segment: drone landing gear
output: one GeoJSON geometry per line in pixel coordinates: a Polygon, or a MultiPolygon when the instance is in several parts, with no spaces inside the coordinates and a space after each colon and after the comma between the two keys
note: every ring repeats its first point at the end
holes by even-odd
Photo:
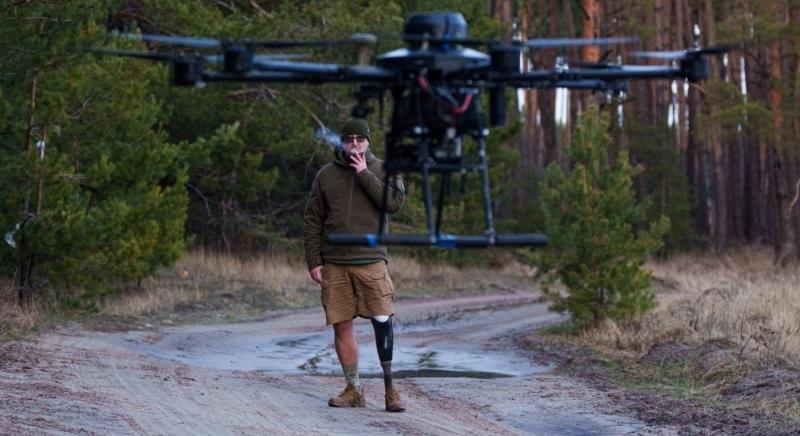
{"type": "Polygon", "coordinates": [[[330,234],[327,239],[333,244],[367,246],[388,245],[434,246],[446,249],[462,247],[517,246],[546,246],[548,241],[547,236],[539,233],[527,234],[496,234],[492,210],[485,140],[479,139],[479,164],[457,163],[441,163],[425,160],[421,164],[406,161],[386,162],[382,203],[382,216],[377,233],[359,234],[330,234]],[[451,176],[455,171],[463,175],[470,171],[480,173],[484,213],[485,230],[483,235],[455,235],[441,233],[445,196],[450,187],[451,176]],[[385,210],[391,178],[395,174],[402,171],[418,171],[422,174],[423,197],[426,213],[427,234],[396,234],[388,233],[386,226],[388,216],[385,210]],[[434,212],[431,179],[432,172],[441,174],[437,204],[434,212]]]}

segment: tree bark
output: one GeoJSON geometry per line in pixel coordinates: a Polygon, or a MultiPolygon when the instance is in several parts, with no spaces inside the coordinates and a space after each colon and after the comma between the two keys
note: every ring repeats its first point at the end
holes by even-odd
{"type": "MultiPolygon", "coordinates": [[[[583,15],[581,22],[581,38],[597,38],[599,35],[600,5],[597,0],[581,0],[580,2],[583,15]]],[[[600,48],[597,46],[587,46],[582,47],[582,59],[586,62],[597,62],[600,58],[600,48]]],[[[598,94],[588,94],[584,100],[583,107],[587,109],[591,106],[599,107],[602,95],[598,94]]]]}
{"type": "MultiPolygon", "coordinates": [[[[33,301],[33,294],[32,273],[34,266],[34,255],[30,252],[27,235],[27,224],[31,215],[31,198],[32,190],[29,186],[24,201],[24,214],[22,222],[19,228],[20,237],[20,241],[18,250],[19,254],[19,263],[16,274],[17,280],[17,298],[18,306],[23,309],[29,309],[33,301]]],[[[38,77],[39,71],[34,69],[32,77],[28,122],[26,136],[26,150],[29,160],[33,161],[34,147],[35,112],[36,108],[38,77]]]]}
{"type": "MultiPolygon", "coordinates": [[[[719,108],[714,107],[706,98],[706,114],[709,118],[706,129],[708,133],[707,141],[711,159],[709,163],[713,179],[712,186],[709,192],[713,193],[709,218],[709,227],[714,248],[718,252],[722,251],[728,243],[728,192],[726,180],[726,164],[725,155],[721,138],[721,130],[719,124],[713,120],[719,108]]],[[[703,10],[702,31],[704,46],[710,47],[715,44],[715,9],[712,0],[703,0],[703,10]]],[[[713,81],[721,79],[721,68],[717,59],[710,58],[709,63],[710,76],[706,85],[711,85],[713,81]]]]}

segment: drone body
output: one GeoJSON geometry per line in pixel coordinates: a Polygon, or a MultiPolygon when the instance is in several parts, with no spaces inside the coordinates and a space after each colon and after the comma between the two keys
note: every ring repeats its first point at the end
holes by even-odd
{"type": "Polygon", "coordinates": [[[555,68],[521,72],[521,50],[583,45],[606,45],[632,42],[630,38],[581,39],[538,39],[526,41],[498,41],[467,38],[467,23],[459,12],[413,14],[406,20],[403,38],[408,46],[379,55],[375,66],[358,66],[291,61],[282,56],[256,55],[256,49],[354,44],[363,47],[375,41],[363,33],[347,41],[233,41],[153,35],[125,35],[130,38],[218,51],[213,55],[170,55],[161,53],[96,50],[92,52],[171,62],[173,85],[194,86],[217,81],[254,82],[355,83],[360,85],[352,116],[364,118],[371,112],[370,99],[381,101],[387,90],[392,97],[391,127],[386,134],[385,187],[393,174],[399,172],[418,172],[422,174],[427,233],[419,235],[397,235],[388,233],[382,224],[375,234],[330,235],[332,243],[365,245],[386,244],[433,245],[447,248],[463,246],[481,247],[494,245],[533,246],[546,244],[547,238],[543,234],[499,235],[495,233],[491,203],[485,140],[491,127],[506,123],[506,87],[586,89],[614,93],[625,92],[629,79],[675,79],[695,81],[708,77],[707,54],[718,53],[721,49],[691,50],[674,53],[640,54],[677,60],[677,65],[654,66],[644,65],[589,64],[573,69],[562,63],[555,68]],[[452,173],[463,175],[474,172],[481,176],[485,227],[483,235],[457,236],[442,233],[442,216],[452,173]],[[439,195],[434,210],[431,183],[432,173],[441,173],[439,195]],[[462,146],[465,136],[477,142],[477,156],[465,156],[462,146]],[[485,89],[489,94],[489,120],[481,113],[479,99],[485,89]],[[489,46],[487,54],[470,46],[489,46]],[[207,69],[206,64],[219,64],[221,69],[207,69]]]}

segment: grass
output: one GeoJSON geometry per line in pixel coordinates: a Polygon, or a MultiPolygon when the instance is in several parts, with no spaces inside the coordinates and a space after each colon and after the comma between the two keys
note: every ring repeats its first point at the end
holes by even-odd
{"type": "Polygon", "coordinates": [[[786,360],[800,364],[800,268],[792,267],[782,269],[772,265],[772,252],[766,249],[750,247],[727,255],[717,256],[691,254],[678,256],[668,260],[650,263],[658,307],[631,322],[623,323],[608,322],[596,330],[585,332],[582,338],[588,343],[630,356],[645,354],[654,344],[666,341],[698,342],[723,339],[737,345],[739,353],[767,361],[786,360]]]}
{"type": "Polygon", "coordinates": [[[16,288],[12,280],[3,278],[0,282],[0,343],[4,339],[10,339],[24,336],[30,333],[35,332],[50,324],[50,320],[57,318],[62,311],[58,304],[54,302],[52,295],[44,295],[33,299],[31,307],[23,309],[17,305],[17,299],[16,288]]]}
{"type": "MultiPolygon", "coordinates": [[[[300,259],[275,255],[253,256],[233,256],[202,250],[188,251],[173,267],[141,281],[139,286],[123,288],[120,292],[95,301],[85,302],[82,310],[71,310],[52,295],[40,298],[32,310],[23,312],[16,307],[12,283],[0,283],[0,337],[11,337],[68,319],[79,319],[91,327],[123,329],[162,324],[227,322],[259,316],[268,310],[293,309],[319,305],[319,286],[309,278],[305,263],[300,259]]],[[[399,298],[441,297],[456,294],[462,295],[531,287],[533,270],[510,259],[489,270],[475,267],[458,268],[444,263],[420,262],[408,256],[393,256],[389,267],[399,298]]]]}
{"type": "Polygon", "coordinates": [[[627,322],[606,322],[598,328],[575,333],[568,325],[558,327],[547,333],[569,339],[579,345],[593,349],[613,364],[606,365],[606,373],[620,386],[664,393],[679,399],[688,399],[734,409],[755,410],[783,415],[800,423],[800,400],[796,386],[800,376],[800,270],[795,265],[785,269],[773,266],[771,249],[750,246],[719,257],[706,254],[687,254],[649,263],[657,302],[655,309],[627,322]]]}

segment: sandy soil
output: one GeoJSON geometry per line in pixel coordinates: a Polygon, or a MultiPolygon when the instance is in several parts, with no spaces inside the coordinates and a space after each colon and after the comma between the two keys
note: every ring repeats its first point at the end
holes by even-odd
{"type": "MultiPolygon", "coordinates": [[[[327,407],[327,399],[344,387],[332,349],[332,333],[324,325],[320,310],[271,313],[256,322],[208,326],[185,326],[147,331],[97,332],[70,325],[32,341],[8,343],[0,348],[0,434],[149,434],[196,435],[255,434],[562,434],[585,435],[628,434],[675,434],[675,427],[652,425],[622,414],[605,392],[556,373],[517,352],[512,340],[514,334],[557,321],[558,316],[548,312],[545,305],[535,303],[535,294],[521,292],[429,301],[402,301],[397,304],[395,369],[409,377],[396,380],[409,411],[396,415],[383,411],[382,382],[376,378],[366,378],[367,408],[337,409],[327,407]]],[[[368,321],[358,323],[362,372],[378,375],[377,359],[368,321]]]]}

